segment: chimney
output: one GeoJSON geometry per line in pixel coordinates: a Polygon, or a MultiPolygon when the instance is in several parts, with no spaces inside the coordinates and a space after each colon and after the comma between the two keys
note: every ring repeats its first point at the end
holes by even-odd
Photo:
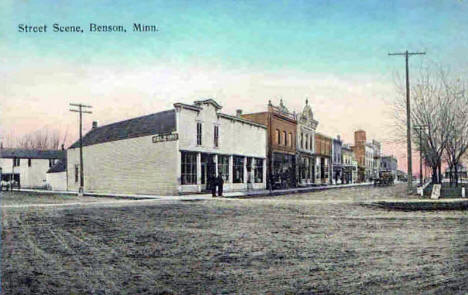
{"type": "Polygon", "coordinates": [[[98,122],[97,121],[93,121],[92,124],[92,129],[94,129],[98,127],[98,122]]]}
{"type": "Polygon", "coordinates": [[[236,115],[239,119],[240,118],[242,114],[242,110],[241,109],[237,109],[236,111],[236,115]]]}
{"type": "Polygon", "coordinates": [[[62,144],[61,147],[62,150],[66,150],[64,148],[64,144],[62,144]]]}

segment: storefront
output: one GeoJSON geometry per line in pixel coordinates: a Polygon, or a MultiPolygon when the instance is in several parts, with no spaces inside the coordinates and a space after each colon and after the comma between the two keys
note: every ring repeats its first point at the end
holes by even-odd
{"type": "Polygon", "coordinates": [[[272,158],[272,176],[271,174],[272,184],[273,188],[286,188],[295,187],[296,180],[295,173],[296,170],[295,155],[274,152],[272,158]]]}

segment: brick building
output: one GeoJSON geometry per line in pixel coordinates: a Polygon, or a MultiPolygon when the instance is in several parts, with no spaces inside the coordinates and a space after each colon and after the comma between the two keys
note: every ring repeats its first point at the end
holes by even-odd
{"type": "Polygon", "coordinates": [[[354,146],[352,146],[352,149],[355,155],[356,160],[358,165],[358,177],[357,182],[361,182],[365,181],[366,175],[366,132],[363,130],[357,130],[354,134],[354,146]]]}
{"type": "Polygon", "coordinates": [[[296,186],[296,140],[297,125],[296,116],[290,112],[284,105],[281,99],[279,106],[274,106],[269,100],[267,112],[263,112],[246,114],[240,115],[245,119],[267,126],[267,146],[266,144],[268,163],[267,168],[268,182],[272,189],[279,188],[292,187],[296,186]]]}

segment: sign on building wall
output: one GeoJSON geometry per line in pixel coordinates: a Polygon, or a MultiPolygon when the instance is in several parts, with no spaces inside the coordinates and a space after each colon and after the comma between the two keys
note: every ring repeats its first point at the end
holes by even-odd
{"type": "Polygon", "coordinates": [[[178,134],[176,133],[172,134],[164,134],[156,135],[152,137],[152,142],[155,143],[170,141],[173,141],[178,140],[178,134]]]}

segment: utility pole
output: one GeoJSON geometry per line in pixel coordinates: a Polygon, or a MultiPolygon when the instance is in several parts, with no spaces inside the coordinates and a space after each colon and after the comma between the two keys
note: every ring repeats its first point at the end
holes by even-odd
{"type": "Polygon", "coordinates": [[[70,103],[69,105],[73,107],[78,107],[78,110],[74,109],[70,109],[71,112],[78,112],[79,114],[79,132],[80,140],[79,138],[80,156],[80,181],[79,196],[82,196],[84,191],[84,176],[83,172],[84,168],[83,163],[83,152],[82,145],[83,147],[82,136],[82,114],[85,113],[91,114],[93,112],[89,111],[83,109],[86,108],[92,108],[92,106],[74,103],[70,103]]]}
{"type": "Polygon", "coordinates": [[[408,172],[407,170],[408,176],[408,194],[411,194],[413,190],[412,187],[413,176],[412,173],[412,168],[411,135],[411,123],[410,100],[409,74],[408,60],[410,55],[425,55],[425,52],[410,52],[406,51],[402,53],[388,53],[389,56],[398,55],[404,55],[406,64],[406,86],[407,118],[407,156],[408,172]]]}
{"type": "Polygon", "coordinates": [[[423,185],[422,174],[423,169],[422,168],[423,164],[422,159],[422,131],[425,130],[427,125],[415,125],[415,129],[419,131],[419,140],[420,158],[420,183],[421,187],[423,185]]]}

